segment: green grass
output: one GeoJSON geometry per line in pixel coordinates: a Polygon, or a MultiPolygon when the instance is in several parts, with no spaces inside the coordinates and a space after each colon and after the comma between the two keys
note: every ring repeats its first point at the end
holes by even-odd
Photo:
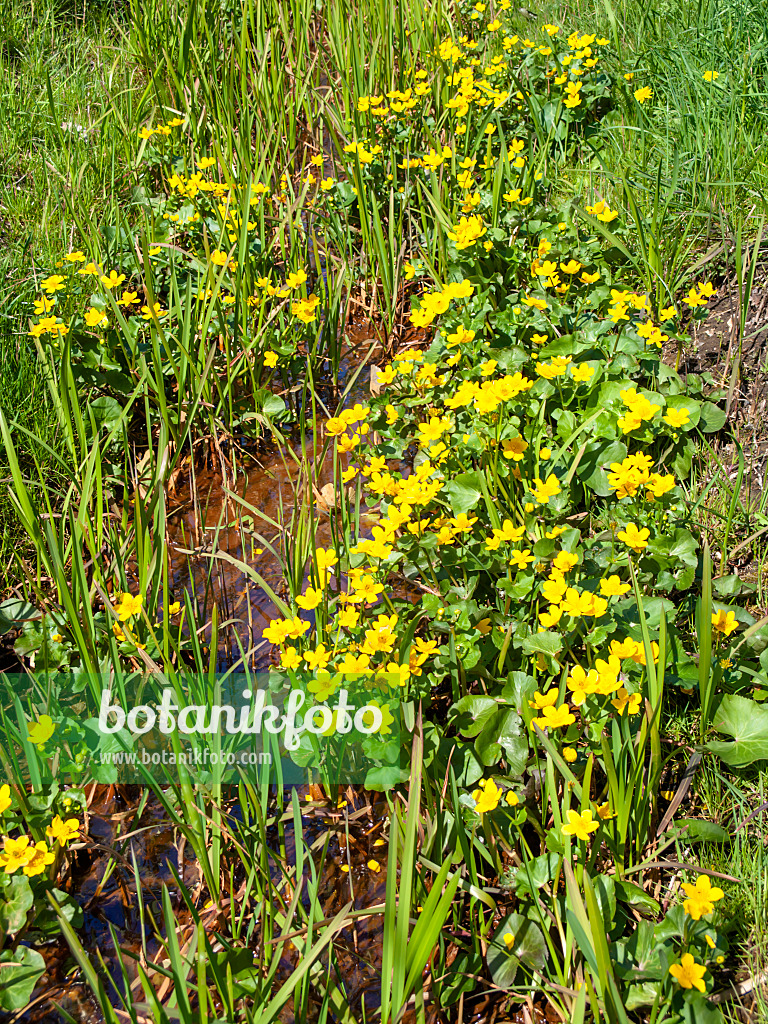
{"type": "MultiPolygon", "coordinates": [[[[28,330],[31,299],[38,293],[40,279],[53,271],[63,252],[86,241],[81,227],[88,225],[94,241],[116,222],[119,209],[130,204],[132,184],[121,161],[126,141],[116,111],[127,120],[128,132],[135,130],[130,115],[142,77],[129,61],[123,42],[127,11],[107,3],[18,3],[0,2],[0,315],[0,406],[9,420],[18,420],[19,428],[12,431],[24,467],[31,468],[37,457],[45,474],[65,445],[28,330]],[[25,430],[36,436],[41,443],[32,442],[25,430]]],[[[0,525],[4,543],[0,556],[0,585],[7,587],[14,579],[8,572],[9,554],[19,536],[4,490],[0,500],[0,525]]],[[[0,476],[7,477],[7,464],[0,453],[0,476]]]]}
{"type": "MultiPolygon", "coordinates": [[[[263,410],[263,355],[272,329],[287,351],[294,327],[287,317],[249,331],[248,311],[257,273],[326,263],[328,279],[315,284],[333,311],[281,378],[300,408],[301,453],[289,452],[298,478],[279,527],[285,600],[296,603],[315,544],[317,521],[312,489],[322,458],[305,441],[322,417],[312,385],[319,364],[339,370],[338,324],[360,279],[387,328],[395,323],[405,260],[420,250],[431,277],[447,278],[447,233],[459,210],[440,172],[415,189],[408,210],[395,205],[410,181],[370,183],[357,160],[351,172],[361,209],[310,217],[298,201],[311,152],[335,163],[361,124],[354,98],[362,92],[410,85],[413,66],[451,30],[445,5],[254,0],[201,3],[159,0],[122,6],[0,2],[0,405],[4,447],[0,476],[13,482],[0,493],[0,582],[55,610],[41,628],[66,632],[67,656],[95,673],[122,666],[110,597],[123,589],[142,593],[146,604],[133,625],[147,646],[128,653],[136,669],[162,671],[180,688],[178,666],[186,659],[196,668],[200,702],[210,699],[221,628],[218,611],[183,602],[190,635],[173,634],[167,605],[173,595],[166,546],[168,477],[196,443],[216,454],[243,429],[237,402],[257,418],[263,410]],[[213,218],[206,221],[202,255],[140,276],[173,308],[166,325],[140,326],[148,343],[129,352],[130,388],[83,384],[55,352],[51,381],[27,334],[30,300],[66,250],[79,247],[140,277],[139,260],[162,223],[164,176],[171,162],[186,169],[205,153],[241,183],[289,174],[281,215],[253,213],[264,248],[254,255],[245,229],[228,238],[213,218]],[[238,259],[231,322],[217,301],[230,282],[204,258],[220,245],[238,259]],[[174,114],[186,120],[184,139],[143,146],[137,130],[174,114]],[[118,393],[122,410],[94,437],[92,397],[118,393]],[[203,284],[215,293],[200,322],[191,296],[203,284]],[[138,497],[134,479],[144,451],[149,455],[138,497]],[[22,579],[18,558],[29,544],[29,579],[22,579]]],[[[768,70],[768,14],[723,0],[653,5],[575,2],[538,8],[535,16],[613,37],[618,90],[613,106],[593,134],[560,153],[541,122],[537,157],[551,184],[547,206],[585,205],[600,194],[622,211],[620,234],[604,233],[620,266],[659,303],[744,250],[765,207],[768,70]],[[647,84],[654,100],[640,106],[632,92],[647,84]],[[717,82],[704,82],[704,70],[719,70],[717,82]]],[[[470,788],[451,770],[437,777],[418,740],[413,748],[408,806],[397,796],[389,806],[390,850],[385,904],[372,911],[383,921],[383,1020],[398,1020],[412,996],[418,1020],[426,1018],[421,975],[428,960],[438,989],[450,973],[446,955],[453,941],[469,976],[479,971],[499,918],[488,889],[510,863],[530,877],[569,810],[589,807],[593,765],[604,765],[603,793],[618,813],[615,846],[603,854],[614,878],[638,877],[657,820],[657,783],[668,753],[706,738],[711,712],[711,596],[706,566],[699,614],[692,598],[681,615],[690,647],[704,646],[698,670],[703,707],[669,695],[673,687],[653,668],[645,612],[641,619],[651,712],[633,741],[626,715],[595,741],[597,752],[571,770],[548,735],[540,740],[541,818],[526,810],[505,830],[485,817],[467,824],[470,788]]],[[[215,952],[188,887],[177,885],[189,916],[184,926],[166,890],[152,929],[169,965],[180,1020],[210,1020],[222,1005],[229,1020],[241,1012],[231,973],[255,947],[260,975],[255,999],[243,1019],[264,1022],[291,1000],[299,1020],[314,1006],[351,1021],[331,944],[350,912],[322,922],[317,897],[329,840],[306,849],[298,800],[273,802],[268,786],[241,786],[241,815],[229,818],[218,780],[194,788],[182,778],[151,785],[169,821],[195,853],[206,898],[224,900],[243,884],[247,895],[229,903],[215,952]],[[289,932],[304,959],[288,984],[277,983],[281,952],[289,932]],[[294,857],[285,856],[288,824],[294,828],[294,857]],[[183,952],[175,936],[190,928],[183,952]]],[[[534,890],[531,903],[549,943],[546,973],[531,975],[552,1006],[579,1024],[600,1005],[610,1021],[626,1022],[607,945],[597,848],[572,870],[570,837],[560,866],[534,890]]],[[[724,774],[707,764],[696,783],[697,812],[729,829],[729,843],[679,850],[678,858],[736,875],[747,884],[728,886],[723,916],[733,921],[731,965],[765,970],[767,859],[761,840],[763,816],[736,827],[764,799],[765,773],[724,774]]],[[[715,595],[719,565],[752,541],[766,521],[764,503],[742,504],[743,464],[735,477],[704,447],[685,495],[713,549],[715,595]]],[[[61,918],[61,929],[109,1021],[118,1016],[77,933],[61,918]]],[[[348,548],[366,531],[357,494],[336,520],[335,550],[348,548]]],[[[483,500],[496,527],[507,495],[495,467],[483,500]]],[[[450,625],[451,685],[463,696],[467,677],[455,651],[456,619],[450,625]]],[[[414,126],[413,153],[439,143],[442,128],[428,123],[414,126]]],[[[39,714],[61,696],[30,683],[29,713],[39,714]]],[[[516,655],[509,632],[493,663],[500,679],[516,655]]],[[[509,166],[486,186],[497,216],[509,166]]],[[[146,1005],[164,1021],[150,978],[141,976],[146,1005]]],[[[471,595],[466,567],[458,566],[455,591],[471,595]]],[[[466,151],[483,157],[482,129],[466,151]]],[[[264,579],[247,565],[242,572],[266,591],[264,579]]],[[[45,634],[38,647],[38,669],[49,651],[45,634]]],[[[114,301],[106,308],[130,337],[114,301]]],[[[429,581],[437,587],[441,566],[429,564],[429,581]]],[[[37,756],[23,729],[13,736],[37,756]]],[[[253,215],[244,189],[242,223],[253,215]]],[[[259,530],[261,510],[244,505],[259,530]]],[[[267,591],[286,616],[291,607],[267,591]]],[[[756,600],[763,601],[762,565],[756,600]]]]}

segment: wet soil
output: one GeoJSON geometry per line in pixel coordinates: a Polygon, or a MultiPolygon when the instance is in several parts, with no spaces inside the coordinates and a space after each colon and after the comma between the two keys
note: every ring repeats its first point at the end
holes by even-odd
{"type": "MultiPolygon", "coordinates": [[[[768,273],[757,272],[746,313],[743,335],[740,342],[740,305],[738,282],[734,279],[726,278],[718,283],[717,298],[710,304],[706,320],[691,327],[691,340],[682,355],[679,368],[681,373],[711,374],[714,384],[726,390],[730,425],[737,429],[739,439],[747,443],[762,443],[763,449],[768,449],[768,316],[768,273]]],[[[675,365],[675,354],[671,351],[664,356],[668,363],[675,365]]]]}

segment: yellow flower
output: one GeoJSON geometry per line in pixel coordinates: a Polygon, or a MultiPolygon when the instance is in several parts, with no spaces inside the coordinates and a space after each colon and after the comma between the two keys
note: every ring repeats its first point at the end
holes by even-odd
{"type": "Polygon", "coordinates": [[[563,614],[561,608],[554,604],[550,604],[547,612],[540,612],[538,616],[541,626],[547,629],[549,629],[556,625],[560,620],[563,614]]]}
{"type": "Polygon", "coordinates": [[[210,255],[210,262],[216,266],[225,266],[228,262],[229,257],[228,257],[227,253],[218,249],[214,249],[210,255]]]}
{"type": "Polygon", "coordinates": [[[733,611],[726,612],[721,609],[712,613],[711,620],[713,628],[727,637],[739,627],[733,611]]]}
{"type": "Polygon", "coordinates": [[[719,72],[710,70],[708,70],[703,73],[704,80],[708,82],[712,82],[716,80],[719,76],[719,72]]]}
{"type": "Polygon", "coordinates": [[[570,572],[578,563],[579,559],[577,554],[563,550],[558,553],[552,563],[553,568],[559,572],[564,574],[570,572]]]}
{"type": "Polygon", "coordinates": [[[689,953],[685,953],[681,958],[680,964],[674,964],[670,966],[669,973],[677,980],[679,985],[686,989],[695,988],[703,993],[707,987],[703,979],[707,969],[703,966],[695,963],[693,955],[689,953]]]}
{"type": "Polygon", "coordinates": [[[642,700],[641,693],[634,693],[630,694],[625,687],[620,687],[617,692],[616,698],[611,699],[611,703],[618,712],[622,716],[626,710],[630,716],[638,713],[642,700]]]}
{"type": "Polygon", "coordinates": [[[272,351],[265,353],[264,360],[264,365],[268,368],[273,368],[277,365],[278,361],[278,355],[272,351]]]}
{"type": "Polygon", "coordinates": [[[536,478],[533,496],[537,503],[541,505],[547,504],[550,498],[559,494],[561,490],[558,479],[554,474],[550,474],[544,483],[540,478],[536,478]]]}
{"type": "Polygon", "coordinates": [[[108,319],[103,310],[100,310],[92,306],[91,306],[86,313],[84,318],[87,326],[92,327],[103,327],[108,326],[108,319]]]}
{"type": "Polygon", "coordinates": [[[304,655],[304,659],[310,669],[324,668],[328,663],[330,659],[330,652],[326,651],[324,644],[320,644],[315,651],[307,651],[304,655]]]}
{"type": "Polygon", "coordinates": [[[631,588],[630,584],[622,583],[618,575],[613,574],[606,579],[604,578],[600,580],[600,589],[601,593],[604,597],[619,596],[629,591],[631,588]]]}
{"type": "Polygon", "coordinates": [[[506,439],[502,441],[502,453],[504,458],[511,459],[517,462],[522,460],[529,445],[520,435],[511,439],[506,439]]]}
{"type": "Polygon", "coordinates": [[[45,831],[49,838],[57,840],[60,845],[65,846],[77,836],[80,826],[77,818],[70,818],[65,821],[57,814],[45,831]]]}
{"type": "Polygon", "coordinates": [[[475,810],[480,816],[495,809],[498,805],[502,796],[502,790],[491,780],[481,779],[478,784],[479,788],[473,792],[472,796],[475,803],[475,810]]]}
{"type": "Polygon", "coordinates": [[[513,553],[509,562],[510,566],[521,570],[525,570],[531,562],[535,561],[535,557],[531,554],[530,549],[526,549],[523,551],[517,551],[513,553]]]}
{"type": "Polygon", "coordinates": [[[562,704],[558,709],[551,706],[547,706],[543,708],[541,717],[534,719],[532,723],[536,725],[543,730],[558,728],[562,728],[575,722],[575,717],[571,712],[567,704],[562,704]]]}
{"type": "Polygon", "coordinates": [[[0,787],[0,815],[4,814],[11,804],[10,787],[7,783],[0,787]]]}
{"type": "Polygon", "coordinates": [[[280,657],[281,667],[291,670],[295,670],[301,663],[301,657],[294,647],[288,647],[283,651],[281,653],[280,657]]]}
{"type": "Polygon", "coordinates": [[[23,873],[29,877],[35,876],[44,872],[45,868],[55,860],[55,855],[49,849],[47,845],[44,841],[40,841],[35,844],[29,859],[23,867],[23,873]]]}
{"type": "Polygon", "coordinates": [[[16,839],[5,837],[3,850],[0,854],[0,867],[4,868],[6,874],[12,874],[20,867],[24,866],[30,862],[34,856],[34,847],[30,847],[30,839],[27,835],[16,839]]]}
{"type": "Polygon", "coordinates": [[[317,315],[316,311],[320,301],[318,297],[312,293],[305,299],[292,303],[291,310],[292,314],[305,323],[311,323],[316,319],[317,315]]]}
{"type": "Polygon", "coordinates": [[[168,311],[162,308],[159,302],[155,302],[152,306],[145,305],[141,307],[142,319],[146,321],[151,321],[156,317],[157,319],[161,319],[168,315],[168,311]]]}
{"type": "Polygon", "coordinates": [[[303,268],[295,272],[289,273],[286,279],[286,286],[292,289],[297,287],[307,281],[307,275],[303,268]]]}
{"type": "Polygon", "coordinates": [[[581,814],[574,810],[570,809],[567,812],[568,824],[562,824],[562,834],[575,836],[578,840],[588,841],[590,834],[599,828],[599,821],[593,820],[592,813],[589,809],[582,812],[581,814]]]}
{"type": "Polygon", "coordinates": [[[577,752],[574,748],[570,747],[565,747],[562,751],[563,757],[567,763],[571,763],[575,762],[578,756],[577,752]]]}
{"type": "Polygon", "coordinates": [[[708,876],[700,875],[694,884],[688,883],[683,883],[682,887],[687,897],[683,904],[685,912],[689,914],[694,920],[698,920],[703,916],[714,911],[714,903],[723,898],[724,894],[721,888],[711,886],[708,876]]]}
{"type": "Polygon", "coordinates": [[[689,411],[686,409],[681,409],[669,408],[663,420],[674,428],[678,428],[683,426],[689,421],[690,417],[689,411]]]}
{"type": "Polygon", "coordinates": [[[34,312],[36,316],[41,316],[50,312],[56,303],[55,297],[48,299],[42,296],[42,298],[34,300],[34,312]]]}
{"type": "Polygon", "coordinates": [[[633,523],[629,523],[624,531],[620,531],[617,535],[618,539],[622,541],[638,554],[647,546],[650,531],[646,528],[639,529],[637,525],[633,523]]]}
{"type": "Polygon", "coordinates": [[[441,417],[431,416],[429,423],[420,423],[418,426],[420,436],[419,441],[423,448],[440,439],[443,433],[451,430],[452,426],[452,421],[447,417],[441,417]]]}
{"type": "Polygon", "coordinates": [[[124,622],[136,615],[140,613],[144,598],[140,595],[132,595],[129,593],[122,593],[115,607],[116,614],[121,622],[124,622]]]}
{"type": "Polygon", "coordinates": [[[321,590],[309,587],[303,596],[301,595],[296,598],[297,605],[304,610],[311,610],[317,607],[321,602],[323,598],[323,593],[321,590]]]}
{"type": "Polygon", "coordinates": [[[610,804],[607,802],[596,806],[598,817],[603,820],[609,820],[612,818],[616,817],[616,813],[611,809],[610,804]]]}
{"type": "Polygon", "coordinates": [[[652,98],[652,90],[647,86],[646,86],[634,91],[634,96],[637,102],[641,104],[652,98]]]}
{"type": "Polygon", "coordinates": [[[82,276],[101,276],[101,270],[97,264],[92,261],[87,263],[85,267],[80,268],[77,273],[82,276]]]}
{"type": "Polygon", "coordinates": [[[101,282],[105,288],[112,290],[111,289],[120,285],[125,281],[125,274],[118,274],[116,270],[112,270],[108,276],[101,276],[101,282]]]}
{"type": "Polygon", "coordinates": [[[448,232],[448,237],[456,243],[457,250],[467,248],[475,244],[486,231],[482,219],[479,215],[473,215],[468,217],[461,217],[459,224],[451,231],[448,232]]]}
{"type": "Polygon", "coordinates": [[[342,681],[340,675],[332,676],[327,672],[320,671],[317,678],[308,685],[308,690],[315,695],[315,699],[321,703],[326,701],[335,693],[342,681]]]}
{"type": "Polygon", "coordinates": [[[40,715],[39,720],[35,723],[27,723],[27,729],[30,741],[41,749],[44,744],[52,737],[56,727],[49,715],[40,715]]]}
{"type": "Polygon", "coordinates": [[[586,207],[586,212],[595,217],[602,222],[607,223],[615,219],[618,215],[618,211],[611,211],[609,206],[604,200],[600,200],[596,204],[586,207]]]}
{"type": "Polygon", "coordinates": [[[65,278],[60,275],[52,275],[41,281],[41,286],[44,291],[50,295],[54,294],[55,292],[64,288],[65,284],[65,278]]]}

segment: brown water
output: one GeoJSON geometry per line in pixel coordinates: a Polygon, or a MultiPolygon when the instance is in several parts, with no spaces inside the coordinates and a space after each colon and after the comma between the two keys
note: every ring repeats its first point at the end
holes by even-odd
{"type": "MultiPolygon", "coordinates": [[[[168,546],[170,550],[175,600],[190,586],[207,621],[214,603],[219,607],[219,623],[230,622],[229,636],[222,630],[221,666],[231,665],[241,656],[234,634],[248,655],[247,662],[255,671],[267,669],[271,659],[271,645],[261,637],[270,620],[283,617],[266,588],[235,562],[247,564],[280,599],[289,600],[280,560],[291,547],[302,513],[307,514],[311,504],[316,525],[316,546],[332,546],[331,519],[337,502],[344,500],[343,489],[333,492],[333,439],[303,437],[295,430],[283,445],[268,440],[235,482],[228,481],[220,470],[207,468],[196,474],[192,470],[174,495],[177,511],[169,516],[168,546]]],[[[320,383],[318,389],[330,411],[335,412],[345,381],[351,378],[368,356],[375,341],[369,326],[353,325],[348,328],[349,345],[341,364],[339,390],[320,383]]],[[[370,372],[365,364],[343,405],[351,405],[368,400],[370,372]]],[[[341,469],[347,468],[350,458],[341,458],[341,469]]]]}
{"type": "MultiPolygon", "coordinates": [[[[129,1002],[143,1003],[145,998],[136,969],[138,961],[149,965],[165,956],[153,930],[151,919],[162,925],[162,888],[167,886],[179,925],[179,943],[182,949],[194,930],[171,868],[177,870],[206,920],[207,891],[201,886],[199,869],[189,847],[165,819],[162,807],[151,799],[137,817],[138,787],[98,786],[89,805],[89,848],[75,853],[68,876],[59,882],[60,887],[75,896],[85,915],[78,936],[110,993],[114,993],[97,961],[100,955],[116,989],[127,996],[111,928],[121,950],[129,987],[129,1002]],[[136,890],[135,860],[144,908],[143,925],[136,890]]],[[[315,919],[331,919],[352,899],[352,909],[361,910],[384,902],[387,870],[386,805],[378,796],[350,786],[338,802],[325,800],[319,787],[298,787],[302,809],[302,842],[318,854],[328,840],[327,853],[320,879],[315,919]]],[[[359,1016],[363,1002],[368,1015],[380,1004],[381,916],[357,918],[334,939],[334,960],[354,1013],[359,1016]]],[[[83,1024],[100,1021],[102,1015],[79,971],[72,972],[73,962],[67,944],[60,939],[41,948],[48,968],[32,999],[38,1000],[23,1018],[36,1024],[58,1020],[52,1001],[83,1024]]],[[[278,970],[277,984],[286,981],[296,966],[296,950],[288,948],[278,970]]],[[[295,864],[295,839],[290,821],[285,828],[286,864],[295,864]]],[[[152,980],[161,998],[168,995],[168,984],[156,973],[152,980]]],[[[216,911],[209,910],[208,937],[215,943],[216,911]]],[[[278,885],[281,875],[276,855],[270,859],[274,884],[278,885]]],[[[293,1014],[290,1002],[281,1015],[281,1021],[292,1024],[293,1014]]],[[[302,881],[304,907],[309,908],[306,870],[302,881]]],[[[271,835],[274,851],[279,847],[276,829],[271,835]]],[[[237,805],[230,807],[237,817],[237,805]]]]}
{"type": "MultiPolygon", "coordinates": [[[[312,486],[320,492],[333,482],[333,469],[327,458],[311,481],[305,478],[288,453],[275,452],[245,474],[231,489],[223,482],[221,473],[204,470],[182,497],[183,507],[170,518],[168,542],[171,558],[175,595],[190,587],[208,617],[213,604],[218,605],[220,623],[228,622],[246,651],[251,651],[251,668],[264,670],[270,662],[270,644],[261,637],[270,620],[283,617],[267,590],[261,584],[230,559],[249,565],[281,599],[289,600],[280,560],[270,549],[283,556],[291,540],[293,507],[313,502],[318,523],[317,544],[322,547],[332,544],[329,514],[318,502],[312,486]],[[285,523],[279,530],[269,521],[285,523]]],[[[233,637],[222,630],[224,649],[219,653],[224,662],[231,665],[239,654],[233,637]]],[[[307,449],[311,460],[316,456],[311,440],[307,449]]]]}

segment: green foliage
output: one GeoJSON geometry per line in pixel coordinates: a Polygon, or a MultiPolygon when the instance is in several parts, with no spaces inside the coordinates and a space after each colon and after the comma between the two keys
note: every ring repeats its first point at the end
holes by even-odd
{"type": "MultiPolygon", "coordinates": [[[[763,229],[749,248],[738,205],[762,185],[766,54],[763,15],[713,0],[675,10],[573,6],[602,36],[530,19],[509,4],[386,3],[151,0],[110,15],[97,5],[78,31],[53,5],[5,12],[2,102],[16,124],[3,184],[7,300],[3,305],[0,410],[15,595],[0,604],[0,625],[25,673],[6,684],[1,761],[14,790],[0,791],[5,833],[0,898],[2,1009],[22,1009],[44,969],[33,944],[63,934],[106,1018],[269,1021],[284,1013],[352,1021],[343,934],[363,914],[382,924],[381,1020],[427,1019],[425,992],[443,1010],[490,980],[510,1001],[541,993],[558,1016],[574,1020],[720,1021],[712,996],[730,925],[705,872],[682,883],[685,900],[659,902],[646,890],[662,854],[677,841],[727,847],[737,831],[694,817],[661,824],[662,778],[680,752],[661,745],[668,707],[694,691],[699,742],[739,769],[767,756],[763,705],[742,695],[766,677],[766,625],[734,602],[749,591],[727,568],[740,511],[743,453],[724,507],[719,578],[690,486],[693,463],[725,423],[733,393],[662,362],[667,341],[681,348],[715,292],[707,269],[735,231],[741,337],[763,229]],[[144,787],[195,856],[201,885],[194,895],[179,874],[150,908],[133,862],[142,933],[136,989],[114,935],[124,989],[111,991],[78,935],[80,908],[55,885],[86,805],[87,782],[115,783],[116,769],[96,762],[134,739],[100,734],[93,716],[107,679],[126,701],[152,674],[200,706],[218,699],[217,662],[227,643],[239,668],[251,658],[212,583],[224,565],[264,592],[278,616],[249,640],[272,644],[271,691],[302,696],[331,714],[333,698],[351,675],[381,712],[381,726],[363,741],[366,786],[386,800],[386,901],[359,911],[350,901],[326,919],[321,884],[339,828],[309,838],[296,791],[285,800],[282,776],[242,777],[235,806],[217,772],[144,777],[144,787]],[[203,598],[169,557],[167,493],[182,464],[193,469],[206,448],[221,467],[227,506],[207,545],[187,554],[207,561],[203,598]],[[365,308],[393,354],[364,405],[344,347],[352,309],[365,308]],[[279,451],[291,489],[276,518],[234,493],[245,452],[279,451]],[[276,560],[273,575],[247,561],[255,542],[276,560]],[[99,89],[88,78],[82,52],[93,54],[99,89]],[[416,329],[417,344],[397,347],[404,326],[416,329]],[[239,552],[219,541],[224,529],[239,536],[239,552]],[[709,741],[711,724],[734,741],[709,741]],[[46,90],[19,89],[24,74],[46,90]],[[10,188],[14,164],[27,183],[10,188]]],[[[292,760],[335,783],[332,743],[305,731],[292,760]]],[[[193,492],[195,521],[208,522],[193,492]]]]}

